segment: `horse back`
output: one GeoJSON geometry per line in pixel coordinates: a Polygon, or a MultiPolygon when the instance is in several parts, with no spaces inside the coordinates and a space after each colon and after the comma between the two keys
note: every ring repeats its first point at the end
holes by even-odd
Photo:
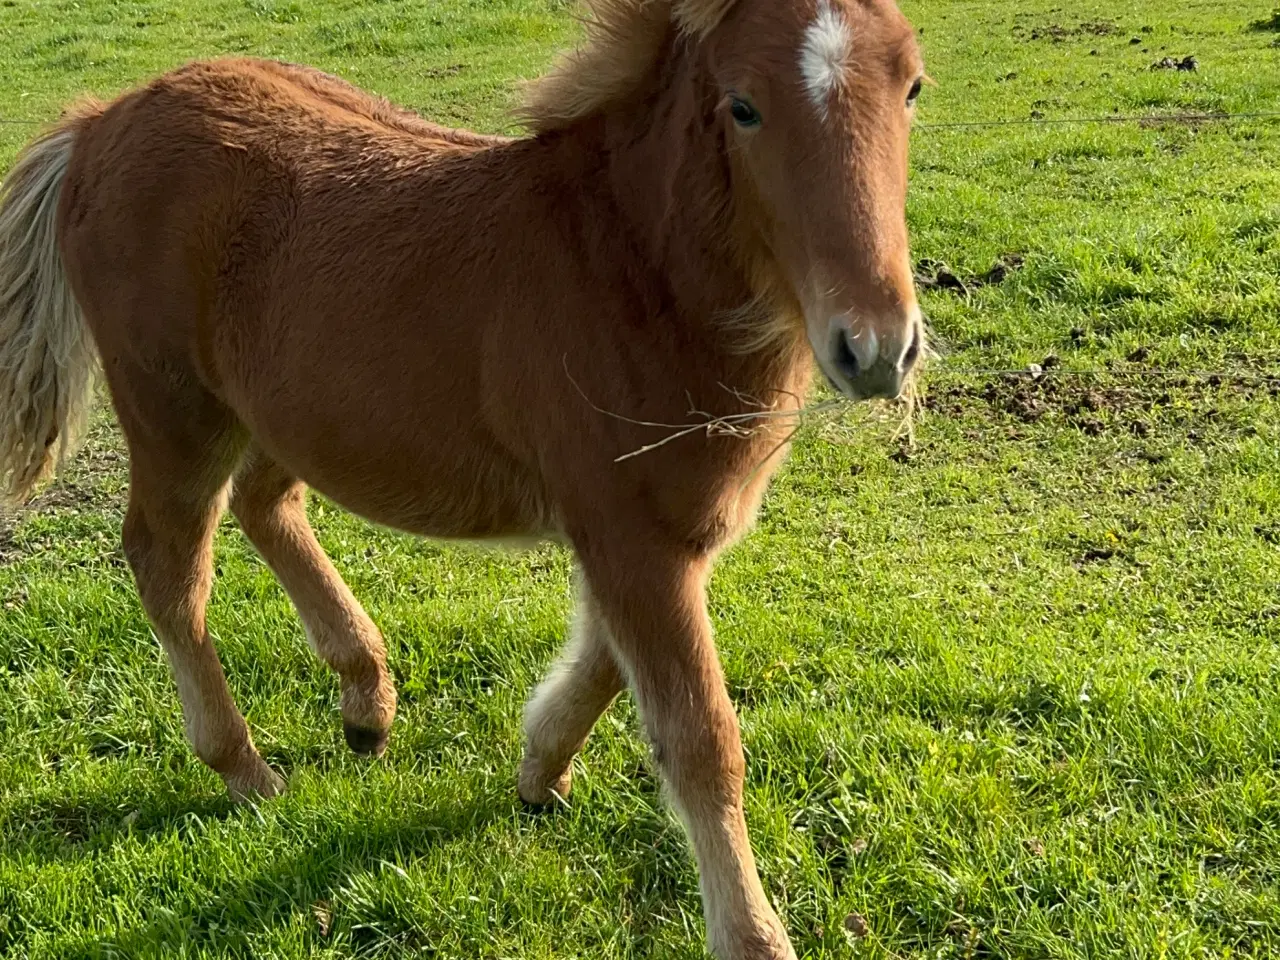
{"type": "Polygon", "coordinates": [[[402,527],[447,535],[522,530],[544,512],[523,493],[527,480],[477,417],[481,328],[460,322],[457,310],[432,309],[433,302],[462,302],[459,262],[477,268],[485,261],[447,239],[466,231],[442,230],[443,246],[425,243],[433,221],[465,210],[474,228],[486,163],[457,166],[509,141],[437,126],[320,71],[272,62],[243,60],[194,63],[124,96],[83,123],[62,196],[59,233],[67,272],[106,366],[129,370],[116,378],[123,387],[152,376],[193,383],[229,408],[259,444],[313,485],[367,516],[402,527]],[[417,503],[421,486],[455,488],[471,482],[464,465],[480,461],[503,479],[483,510],[417,503]],[[371,474],[403,476],[405,488],[368,482],[371,474]],[[428,417],[440,436],[424,437],[421,418],[428,417]]]}
{"type": "Polygon", "coordinates": [[[306,248],[317,243],[339,246],[374,222],[383,236],[394,233],[405,178],[447,158],[473,154],[505,141],[436,125],[321,71],[273,61],[240,59],[194,62],[124,95],[82,122],[60,204],[59,236],[68,272],[100,345],[108,353],[113,335],[155,344],[191,336],[188,326],[258,320],[271,311],[272,290],[279,287],[279,269],[292,258],[323,259],[306,248]]]}

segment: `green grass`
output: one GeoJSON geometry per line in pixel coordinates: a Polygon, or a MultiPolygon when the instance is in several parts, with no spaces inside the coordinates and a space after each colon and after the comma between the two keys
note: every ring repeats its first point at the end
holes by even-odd
{"type": "MultiPolygon", "coordinates": [[[[1025,259],[1001,284],[925,298],[948,355],[933,373],[914,448],[901,451],[889,423],[852,411],[840,425],[810,429],[768,498],[759,531],[720,565],[712,587],[713,613],[749,756],[748,815],[764,880],[804,957],[1271,957],[1280,951],[1280,388],[1249,375],[1280,369],[1280,122],[921,129],[915,136],[910,216],[917,253],[971,279],[1012,253],[1025,259]],[[1057,357],[1044,381],[963,372],[1024,366],[1057,357]],[[862,914],[870,934],[855,939],[843,921],[862,914]],[[1226,370],[1224,379],[1177,375],[1190,370],[1226,370]]],[[[234,809],[186,746],[168,672],[139,607],[118,547],[125,465],[105,415],[80,462],[25,515],[0,526],[0,956],[687,958],[704,950],[696,879],[680,829],[665,810],[628,701],[604,719],[582,758],[571,809],[529,816],[514,795],[521,702],[559,645],[568,608],[570,560],[557,548],[514,555],[451,549],[378,531],[317,501],[312,513],[324,545],[386,633],[403,704],[387,758],[363,763],[342,746],[335,679],[312,659],[283,594],[231,523],[222,531],[211,620],[233,688],[268,759],[289,773],[290,794],[260,808],[234,809]]],[[[84,89],[107,95],[189,57],[240,50],[312,63],[447,121],[505,131],[512,87],[576,34],[568,6],[556,0],[78,0],[0,0],[0,118],[47,118],[84,89]]],[[[919,121],[1280,109],[1280,27],[1272,2],[911,0],[933,77],[919,121]],[[1159,58],[1197,56],[1196,73],[1150,70],[1159,58]]],[[[34,128],[0,123],[0,168],[34,128]]]]}

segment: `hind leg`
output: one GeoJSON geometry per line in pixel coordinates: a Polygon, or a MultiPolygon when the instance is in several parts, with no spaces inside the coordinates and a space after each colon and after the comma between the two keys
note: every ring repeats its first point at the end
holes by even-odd
{"type": "Polygon", "coordinates": [[[582,748],[593,726],[623,688],[624,680],[609,649],[608,631],[589,589],[581,581],[577,613],[570,638],[556,663],[530,700],[525,712],[526,749],[519,775],[518,790],[523,801],[536,805],[547,805],[556,796],[564,799],[571,789],[572,759],[582,748]]]}
{"type": "Polygon", "coordinates": [[[244,531],[291,597],[314,651],[341,676],[341,707],[347,744],[358,753],[380,755],[385,749],[396,707],[396,691],[385,665],[386,653],[381,634],[332,565],[316,538],[305,513],[305,485],[259,451],[251,451],[234,482],[231,506],[244,531]]]}
{"type": "Polygon", "coordinates": [[[283,791],[284,783],[257,754],[246,723],[231,695],[204,617],[213,579],[212,546],[217,522],[225,507],[228,480],[242,447],[239,425],[215,400],[190,388],[176,390],[152,374],[131,378],[127,395],[114,390],[131,453],[130,499],[123,532],[124,547],[144,608],[166,652],[181,700],[187,736],[200,759],[223,778],[233,800],[273,796],[283,791]]]}

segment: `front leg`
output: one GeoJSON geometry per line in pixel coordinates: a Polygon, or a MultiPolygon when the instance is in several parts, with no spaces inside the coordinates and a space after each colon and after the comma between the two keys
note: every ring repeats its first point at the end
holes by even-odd
{"type": "Polygon", "coordinates": [[[655,758],[690,837],[698,863],[709,946],[719,960],[794,960],[795,952],[759,881],[747,832],[742,801],[745,766],[737,719],[726,690],[706,611],[705,588],[711,561],[684,548],[646,545],[642,534],[633,538],[615,536],[594,549],[580,549],[586,578],[605,622],[614,657],[633,688],[655,758]]]}

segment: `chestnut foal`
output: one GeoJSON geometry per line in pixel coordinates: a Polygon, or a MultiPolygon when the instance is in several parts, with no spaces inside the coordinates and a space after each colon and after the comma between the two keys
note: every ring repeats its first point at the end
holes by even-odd
{"type": "Polygon", "coordinates": [[[749,528],[816,365],[850,398],[897,396],[924,345],[905,231],[908,133],[923,70],[911,27],[890,0],[593,0],[586,44],[529,89],[523,113],[533,135],[513,140],[442,129],[312,69],[250,59],[193,63],[105,105],[82,105],[26,149],[4,183],[0,221],[0,490],[20,500],[72,449],[99,365],[130,447],[131,487],[123,541],[143,604],[171,661],[192,746],[237,797],[276,795],[284,784],[257,753],[205,627],[214,527],[227,505],[290,594],[316,652],[340,674],[346,738],[359,752],[382,752],[397,704],[380,634],[321,550],[305,516],[304,483],[371,521],[423,535],[466,539],[561,538],[577,552],[581,592],[571,641],[528,707],[519,793],[533,804],[569,793],[571,760],[614,697],[629,685],[699,863],[710,946],[721,959],[795,956],[757,876],[743,815],[744,756],[706,615],[705,590],[714,557],[749,528]],[[709,428],[654,445],[692,417],[709,428]]]}

